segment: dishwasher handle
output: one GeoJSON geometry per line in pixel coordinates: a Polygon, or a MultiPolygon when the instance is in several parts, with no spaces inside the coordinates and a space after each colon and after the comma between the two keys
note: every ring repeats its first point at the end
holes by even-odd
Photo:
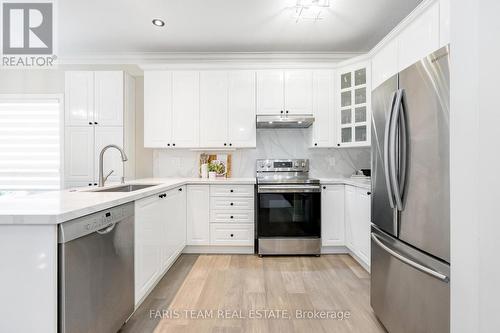
{"type": "Polygon", "coordinates": [[[116,226],[116,222],[106,227],[96,231],[98,234],[103,235],[110,233],[115,227],[116,226]]]}

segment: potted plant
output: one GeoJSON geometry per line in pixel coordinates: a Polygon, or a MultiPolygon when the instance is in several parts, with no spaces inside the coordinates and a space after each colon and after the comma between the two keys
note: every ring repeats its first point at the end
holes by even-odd
{"type": "Polygon", "coordinates": [[[217,177],[225,177],[226,171],[225,164],[218,160],[214,160],[209,163],[208,169],[209,171],[209,179],[214,179],[217,177]]]}

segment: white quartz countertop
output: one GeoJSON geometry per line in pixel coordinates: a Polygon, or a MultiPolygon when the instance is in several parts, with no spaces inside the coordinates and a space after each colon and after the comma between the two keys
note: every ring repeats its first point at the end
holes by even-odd
{"type": "Polygon", "coordinates": [[[371,181],[369,178],[365,179],[361,178],[320,178],[320,183],[323,184],[339,184],[350,185],[367,189],[371,189],[371,181]]]}
{"type": "MultiPolygon", "coordinates": [[[[127,184],[155,184],[155,186],[131,192],[94,192],[95,188],[90,189],[86,188],[34,193],[23,195],[6,195],[0,197],[0,225],[13,224],[19,225],[23,224],[28,225],[57,224],[102,210],[146,197],[181,186],[189,184],[215,184],[228,185],[245,184],[250,185],[255,184],[255,178],[236,178],[212,180],[196,178],[151,178],[127,182],[127,184]]],[[[344,184],[362,187],[370,189],[370,181],[345,178],[333,178],[331,179],[320,179],[322,184],[344,184]]],[[[120,186],[118,184],[114,184],[106,187],[120,186]]]]}

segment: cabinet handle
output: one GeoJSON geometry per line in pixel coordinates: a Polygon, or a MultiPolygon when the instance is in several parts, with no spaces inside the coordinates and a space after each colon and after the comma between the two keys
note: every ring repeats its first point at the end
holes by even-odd
{"type": "Polygon", "coordinates": [[[170,143],[167,143],[167,146],[170,146],[170,143]]]}
{"type": "Polygon", "coordinates": [[[233,193],[235,191],[232,189],[230,189],[230,192],[233,193]]]}
{"type": "Polygon", "coordinates": [[[228,144],[225,143],[222,145],[226,146],[228,144]]]}
{"type": "Polygon", "coordinates": [[[89,183],[88,186],[92,186],[92,183],[89,183]]]}
{"type": "Polygon", "coordinates": [[[286,110],[286,114],[290,113],[288,112],[290,111],[286,110]]]}
{"type": "Polygon", "coordinates": [[[371,192],[367,192],[367,195],[371,195],[371,192]]]}
{"type": "Polygon", "coordinates": [[[173,143],[172,146],[175,146],[177,144],[173,143]]]}
{"type": "Polygon", "coordinates": [[[229,143],[229,146],[232,146],[232,143],[229,143]]]}
{"type": "Polygon", "coordinates": [[[95,125],[99,124],[97,123],[99,122],[94,122],[95,125]]]}
{"type": "Polygon", "coordinates": [[[229,204],[232,206],[235,204],[232,202],[229,204]]]}
{"type": "Polygon", "coordinates": [[[234,237],[234,234],[230,234],[230,237],[234,237]]]}
{"type": "Polygon", "coordinates": [[[99,184],[95,183],[94,182],[94,186],[97,186],[99,184]]]}
{"type": "Polygon", "coordinates": [[[279,112],[282,114],[285,112],[282,110],[279,112]]]}
{"type": "Polygon", "coordinates": [[[321,187],[324,189],[326,189],[326,186],[321,187]]]}
{"type": "Polygon", "coordinates": [[[179,188],[178,191],[182,191],[182,188],[179,188]]]}
{"type": "Polygon", "coordinates": [[[340,143],[338,143],[337,146],[340,146],[340,143]]]}
{"type": "Polygon", "coordinates": [[[317,146],[319,144],[315,143],[314,142],[314,146],[317,146]]]}
{"type": "Polygon", "coordinates": [[[92,125],[92,122],[89,122],[89,125],[92,125]]]}
{"type": "Polygon", "coordinates": [[[231,219],[235,218],[233,217],[235,216],[230,216],[231,219]]]}

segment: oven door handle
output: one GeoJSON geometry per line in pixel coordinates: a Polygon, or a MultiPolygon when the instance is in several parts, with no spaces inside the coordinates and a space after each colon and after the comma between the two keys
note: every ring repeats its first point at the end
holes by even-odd
{"type": "Polygon", "coordinates": [[[306,193],[321,192],[321,188],[320,185],[258,185],[258,193],[306,193]]]}

